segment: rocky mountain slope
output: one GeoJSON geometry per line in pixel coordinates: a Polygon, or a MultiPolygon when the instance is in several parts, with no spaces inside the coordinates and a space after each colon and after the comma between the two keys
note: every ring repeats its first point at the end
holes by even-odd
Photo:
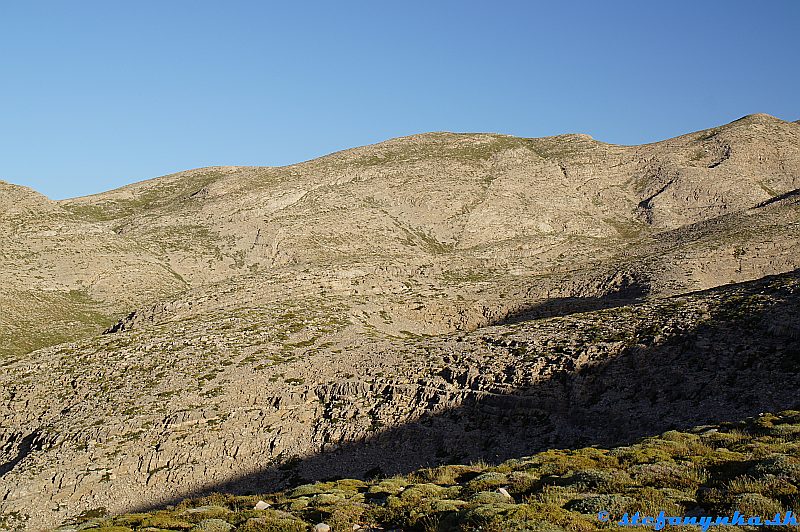
{"type": "Polygon", "coordinates": [[[0,183],[0,471],[0,511],[37,530],[96,507],[120,513],[210,489],[251,490],[329,476],[401,472],[424,465],[474,459],[499,460],[554,446],[618,443],[638,435],[789,407],[797,384],[797,272],[800,267],[800,125],[753,114],[725,126],[643,146],[611,146],[579,134],[530,140],[499,135],[434,133],[401,138],[282,168],[221,167],[182,172],[94,196],[55,202],[21,187],[0,183]],[[619,419],[620,405],[637,423],[619,419]]]}

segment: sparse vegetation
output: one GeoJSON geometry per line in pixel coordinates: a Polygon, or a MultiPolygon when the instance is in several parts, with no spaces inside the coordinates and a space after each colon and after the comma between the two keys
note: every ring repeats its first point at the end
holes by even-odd
{"type": "Polygon", "coordinates": [[[796,195],[796,125],[761,117],[728,126],[639,147],[613,146],[579,134],[527,140],[502,135],[434,133],[402,138],[282,168],[222,167],[187,171],[90,197],[54,202],[25,189],[0,182],[0,378],[1,528],[43,528],[97,506],[140,508],[167,494],[256,475],[266,492],[283,485],[297,488],[263,495],[270,509],[253,510],[258,498],[220,494],[151,513],[122,516],[84,515],[80,519],[97,530],[300,530],[323,519],[337,530],[372,524],[411,530],[592,529],[596,509],[687,509],[693,503],[711,511],[736,505],[764,511],[796,503],[797,423],[786,413],[718,430],[675,431],[625,447],[557,450],[488,465],[535,450],[628,442],[642,434],[786,407],[794,400],[800,356],[797,350],[798,225],[796,195]],[[360,474],[370,479],[307,484],[308,479],[360,474]],[[620,410],[638,418],[633,428],[618,414],[620,410]]]}
{"type": "Polygon", "coordinates": [[[176,506],[152,513],[107,517],[85,516],[79,520],[87,530],[107,530],[112,526],[141,531],[154,526],[168,530],[185,530],[211,519],[223,520],[236,530],[309,530],[312,525],[323,520],[337,530],[351,530],[353,525],[413,530],[523,530],[557,526],[570,530],[587,531],[606,528],[596,517],[598,511],[609,511],[614,518],[629,513],[684,515],[699,508],[708,515],[727,515],[736,510],[749,515],[769,516],[796,507],[800,485],[800,411],[784,411],[739,422],[664,433],[629,446],[610,449],[588,448],[549,451],[492,466],[486,464],[454,465],[423,469],[409,475],[369,481],[343,480],[302,485],[287,491],[247,496],[216,494],[184,501],[176,506]],[[268,501],[270,509],[259,511],[251,509],[257,500],[268,501]]]}

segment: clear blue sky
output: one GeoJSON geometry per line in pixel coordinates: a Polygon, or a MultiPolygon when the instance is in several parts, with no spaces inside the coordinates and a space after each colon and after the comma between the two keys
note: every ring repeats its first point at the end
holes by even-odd
{"type": "Polygon", "coordinates": [[[754,112],[766,112],[787,120],[800,120],[800,1],[608,1],[560,2],[510,1],[312,1],[302,2],[165,0],[48,2],[25,0],[0,4],[0,179],[30,186],[54,198],[82,195],[181,170],[208,165],[282,165],[397,136],[436,130],[498,132],[530,137],[582,131],[606,142],[634,145],[720,124],[754,112]]]}

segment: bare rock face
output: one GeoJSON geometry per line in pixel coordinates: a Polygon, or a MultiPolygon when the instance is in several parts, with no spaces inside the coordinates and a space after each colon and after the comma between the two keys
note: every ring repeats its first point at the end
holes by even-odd
{"type": "Polygon", "coordinates": [[[668,158],[654,158],[655,164],[648,162],[644,175],[644,197],[639,205],[640,214],[647,223],[663,227],[675,227],[737,211],[760,202],[765,193],[773,197],[787,191],[800,188],[800,178],[795,170],[800,160],[797,132],[783,127],[784,123],[768,115],[750,115],[724,127],[682,137],[669,141],[676,149],[668,158]],[[778,159],[770,158],[769,153],[780,153],[778,159]]]}
{"type": "Polygon", "coordinates": [[[181,172],[90,197],[54,202],[27,189],[0,182],[0,512],[0,526],[44,529],[85,511],[131,512],[210,490],[252,491],[325,477],[389,474],[432,463],[503,459],[554,446],[620,443],[645,433],[781,409],[796,399],[800,238],[800,125],[754,114],[727,125],[644,146],[613,146],[579,134],[531,140],[488,134],[431,133],[396,139],[283,168],[221,167],[181,172]]]}

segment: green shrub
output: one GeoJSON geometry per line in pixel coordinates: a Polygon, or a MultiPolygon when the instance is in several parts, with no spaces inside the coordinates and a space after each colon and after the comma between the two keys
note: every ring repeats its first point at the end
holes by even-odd
{"type": "Polygon", "coordinates": [[[114,518],[114,525],[133,527],[137,527],[141,525],[142,521],[149,517],[149,514],[137,513],[129,514],[122,516],[114,518]]]}
{"type": "MultiPolygon", "coordinates": [[[[191,505],[195,507],[208,506],[228,507],[238,498],[230,494],[218,493],[212,493],[210,494],[195,500],[190,499],[191,505]]],[[[181,509],[181,503],[175,508],[177,509],[181,509]]]]}
{"type": "Polygon", "coordinates": [[[606,511],[610,513],[612,517],[621,517],[627,510],[627,508],[632,507],[635,500],[631,497],[622,495],[616,495],[605,494],[601,495],[594,495],[569,501],[563,508],[585,514],[595,515],[601,511],[606,511]]]}
{"type": "Polygon", "coordinates": [[[181,518],[193,523],[198,523],[201,521],[209,519],[220,519],[224,520],[232,515],[232,513],[229,509],[219,506],[212,506],[201,506],[185,510],[180,514],[181,518]]]}
{"type": "Polygon", "coordinates": [[[800,483],[800,459],[780,454],[774,454],[763,458],[751,467],[749,473],[755,477],[760,477],[770,475],[791,480],[795,483],[800,483]]]}
{"type": "Polygon", "coordinates": [[[360,523],[365,511],[365,507],[363,504],[351,503],[344,503],[336,506],[324,521],[331,526],[333,531],[349,531],[353,529],[353,525],[360,523]]]}
{"type": "Polygon", "coordinates": [[[798,493],[797,487],[785,479],[772,476],[765,476],[757,479],[749,476],[740,476],[730,481],[727,486],[727,491],[731,494],[735,495],[740,494],[755,493],[775,498],[792,495],[798,493]]]}
{"type": "Polygon", "coordinates": [[[720,466],[731,470],[739,468],[741,464],[745,463],[751,456],[745,453],[731,450],[724,448],[718,448],[713,450],[707,455],[699,459],[691,461],[708,469],[714,466],[720,466]]]}
{"type": "Polygon", "coordinates": [[[335,488],[346,492],[356,492],[364,490],[367,486],[367,483],[361,480],[355,479],[342,479],[340,480],[334,481],[335,488]]]}
{"type": "Polygon", "coordinates": [[[628,447],[618,448],[613,451],[614,455],[620,460],[620,463],[626,466],[638,464],[656,463],[660,462],[671,461],[673,456],[669,450],[649,444],[647,446],[639,445],[628,447]]]}
{"type": "Polygon", "coordinates": [[[473,504],[505,504],[514,502],[500,493],[495,491],[480,491],[471,496],[468,500],[473,504]]]}
{"type": "Polygon", "coordinates": [[[544,504],[549,504],[561,507],[569,501],[578,497],[579,493],[569,487],[546,485],[537,493],[530,498],[534,502],[544,504]]]}
{"type": "Polygon", "coordinates": [[[316,508],[335,505],[340,503],[346,500],[346,498],[343,494],[337,493],[321,493],[316,495],[315,495],[308,500],[308,506],[316,508]]]}
{"type": "Polygon", "coordinates": [[[562,478],[563,485],[568,486],[577,491],[584,491],[604,493],[611,493],[621,491],[632,484],[632,479],[625,471],[614,469],[602,470],[604,469],[590,469],[582,471],[577,471],[562,478]]]}
{"type": "Polygon", "coordinates": [[[506,474],[494,472],[488,472],[480,475],[471,480],[466,483],[466,489],[473,492],[487,491],[489,490],[507,485],[509,482],[508,476],[506,474]]]}
{"type": "Polygon", "coordinates": [[[304,510],[308,507],[310,502],[310,498],[306,497],[300,497],[289,500],[288,505],[283,509],[289,510],[295,512],[304,510]]]}
{"type": "Polygon", "coordinates": [[[302,496],[312,496],[330,492],[336,485],[332,482],[320,482],[316,483],[302,485],[292,490],[288,495],[290,498],[294,498],[302,496]]]}
{"type": "Polygon", "coordinates": [[[553,450],[545,451],[531,458],[528,468],[533,469],[542,476],[549,475],[564,475],[570,471],[591,469],[601,467],[610,462],[616,465],[617,462],[616,457],[609,454],[599,452],[599,450],[589,448],[578,451],[573,451],[553,450]]]}
{"type": "Polygon", "coordinates": [[[377,495],[386,494],[386,495],[398,493],[411,483],[409,480],[403,477],[391,477],[382,480],[376,484],[372,485],[368,488],[367,493],[373,495],[377,495]]]}
{"type": "Polygon", "coordinates": [[[417,522],[432,512],[438,501],[445,499],[450,499],[460,491],[460,487],[448,488],[429,483],[413,485],[395,495],[389,495],[383,507],[370,513],[373,519],[380,520],[401,528],[416,526],[417,522]]]}
{"type": "Polygon", "coordinates": [[[194,524],[185,520],[172,515],[167,511],[161,511],[142,520],[140,526],[173,530],[189,530],[193,528],[194,524]]]}
{"type": "Polygon", "coordinates": [[[522,471],[514,471],[508,475],[508,489],[511,493],[518,494],[526,494],[532,492],[539,483],[539,476],[533,473],[522,471]]]}
{"type": "Polygon", "coordinates": [[[225,520],[211,518],[204,520],[198,523],[190,532],[229,532],[235,528],[225,520]]]}
{"type": "Polygon", "coordinates": [[[749,439],[749,435],[746,434],[739,430],[735,429],[725,432],[715,430],[702,435],[702,439],[709,447],[714,448],[724,447],[729,448],[736,444],[749,439]]]}
{"type": "Polygon", "coordinates": [[[479,526],[491,521],[496,521],[498,517],[504,515],[510,510],[517,506],[512,503],[491,503],[489,504],[482,504],[470,507],[461,512],[461,518],[466,523],[475,526],[479,526]]]}
{"type": "Polygon", "coordinates": [[[431,501],[430,506],[431,510],[435,513],[441,513],[454,512],[459,510],[468,504],[465,501],[456,499],[439,499],[431,501]]]}
{"type": "Polygon", "coordinates": [[[774,425],[769,432],[770,436],[778,438],[791,438],[793,439],[800,436],[800,424],[781,423],[783,424],[774,425]]]}
{"type": "Polygon", "coordinates": [[[686,443],[691,442],[699,442],[702,438],[698,435],[694,434],[685,432],[681,432],[676,430],[672,430],[663,433],[660,437],[661,440],[673,442],[682,442],[686,443]]]}
{"type": "Polygon", "coordinates": [[[631,467],[631,474],[636,481],[644,486],[650,486],[658,488],[696,488],[708,480],[708,472],[703,468],[691,463],[659,462],[654,464],[640,464],[631,467]]]}
{"type": "MultiPolygon", "coordinates": [[[[426,499],[441,499],[453,494],[454,490],[430,483],[424,483],[420,484],[415,484],[410,486],[396,496],[408,503],[416,503],[426,499]]],[[[458,494],[458,488],[456,488],[455,493],[458,494]]]]}
{"type": "Polygon", "coordinates": [[[771,517],[780,512],[785,511],[780,503],[774,500],[757,493],[746,493],[735,497],[731,502],[730,508],[731,512],[737,510],[746,516],[756,516],[771,517]]]}
{"type": "Polygon", "coordinates": [[[468,466],[446,465],[433,468],[424,468],[411,475],[411,478],[420,482],[433,483],[443,485],[451,485],[457,483],[459,478],[466,473],[474,472],[475,468],[468,466]]]}
{"type": "Polygon", "coordinates": [[[238,528],[238,532],[306,532],[308,524],[284,512],[280,512],[267,510],[264,516],[255,518],[251,518],[238,528]]]}
{"type": "Polygon", "coordinates": [[[504,515],[509,524],[524,525],[517,528],[509,527],[504,530],[554,530],[558,529],[582,532],[595,531],[596,516],[587,519],[579,514],[571,512],[553,504],[531,503],[513,506],[504,515]]]}
{"type": "Polygon", "coordinates": [[[682,506],[669,497],[669,493],[662,490],[649,487],[645,487],[630,495],[635,499],[629,509],[630,512],[639,512],[645,515],[658,515],[662,510],[668,515],[683,515],[686,511],[682,506]]]}

